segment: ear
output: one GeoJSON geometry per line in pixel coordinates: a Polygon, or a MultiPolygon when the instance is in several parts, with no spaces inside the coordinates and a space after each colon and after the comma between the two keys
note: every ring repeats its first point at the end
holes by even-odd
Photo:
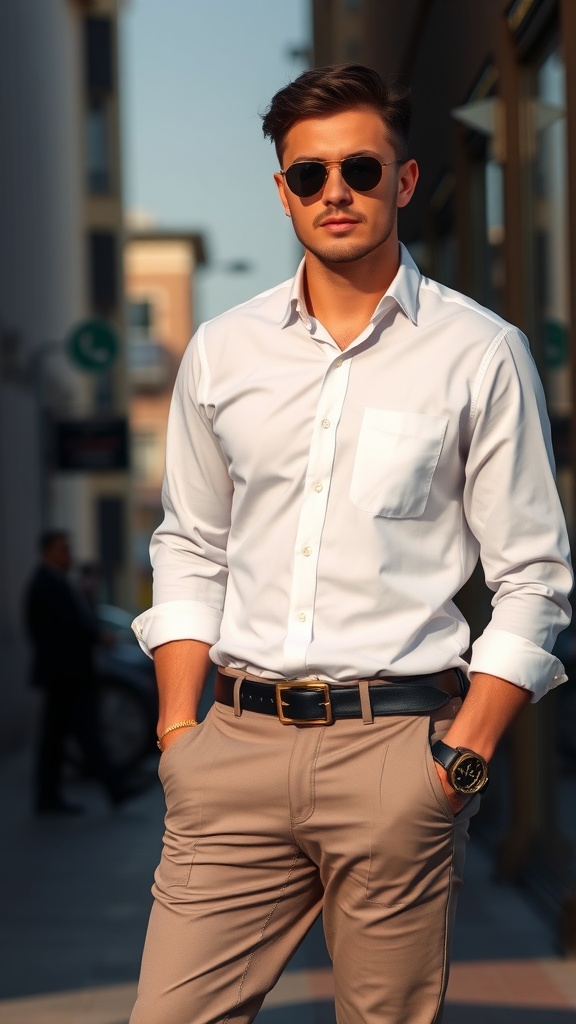
{"type": "Polygon", "coordinates": [[[397,207],[403,207],[407,206],[411,199],[417,183],[419,175],[418,165],[414,159],[409,159],[399,167],[397,205],[397,207]]]}
{"type": "Polygon", "coordinates": [[[278,172],[274,173],[274,179],[278,190],[279,196],[285,211],[287,217],[291,216],[288,200],[287,200],[285,184],[283,175],[278,172]]]}

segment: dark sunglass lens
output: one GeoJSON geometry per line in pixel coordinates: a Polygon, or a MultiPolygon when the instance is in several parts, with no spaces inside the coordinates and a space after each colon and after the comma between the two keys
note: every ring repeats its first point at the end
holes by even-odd
{"type": "Polygon", "coordinates": [[[320,191],[325,181],[327,172],[323,164],[316,162],[302,162],[291,165],[285,173],[286,182],[291,191],[297,196],[302,198],[311,196],[320,191]]]}
{"type": "Polygon", "coordinates": [[[372,157],[354,157],[343,161],[341,169],[345,181],[353,190],[363,192],[372,190],[379,184],[382,174],[382,169],[381,165],[377,159],[372,157]]]}

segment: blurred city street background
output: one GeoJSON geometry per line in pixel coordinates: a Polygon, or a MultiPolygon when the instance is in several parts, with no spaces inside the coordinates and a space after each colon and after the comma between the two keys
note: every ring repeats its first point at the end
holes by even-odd
{"type": "MultiPolygon", "coordinates": [[[[199,322],[292,275],[301,255],[272,183],[276,155],[261,135],[260,116],[275,91],[307,67],[353,60],[411,82],[414,101],[412,151],[422,171],[414,201],[401,214],[400,235],[423,272],[474,297],[526,331],[542,379],[551,420],[560,494],[572,537],[576,513],[576,358],[576,0],[292,0],[18,0],[1,0],[0,9],[0,640],[0,793],[4,841],[0,847],[0,1024],[126,1024],[132,1002],[162,828],[163,800],[156,774],[154,671],[129,630],[132,617],[151,602],[148,541],[162,514],[160,501],[166,421],[175,374],[184,349],[199,322]],[[123,781],[117,789],[96,773],[85,740],[66,749],[65,797],[86,808],[84,816],[36,814],[33,761],[43,697],[31,684],[31,652],[24,619],[24,594],[38,562],[38,537],[46,530],[65,530],[72,542],[71,584],[101,631],[89,691],[104,755],[123,781]]],[[[445,1024],[567,1024],[576,1018],[576,630],[573,626],[557,642],[571,681],[540,704],[526,708],[498,753],[492,783],[476,821],[459,915],[445,1024]]],[[[270,1024],[333,1022],[329,962],[317,924],[258,1018],[270,1024]]],[[[477,637],[490,614],[490,597],[478,571],[457,600],[477,637]]]]}

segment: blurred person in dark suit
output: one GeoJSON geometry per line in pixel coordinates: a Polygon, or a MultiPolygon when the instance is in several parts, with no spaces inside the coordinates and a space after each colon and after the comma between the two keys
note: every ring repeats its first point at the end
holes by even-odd
{"type": "Polygon", "coordinates": [[[101,783],[113,806],[135,795],[149,784],[149,779],[125,780],[108,761],[99,735],[97,692],[94,670],[94,649],[103,638],[94,608],[84,593],[74,587],[69,578],[72,561],[70,538],[64,530],[50,530],[40,536],[40,561],[28,585],[25,598],[25,616],[33,648],[32,683],[45,694],[37,747],[35,778],[35,808],[38,813],[79,814],[83,809],[65,800],[62,790],[67,740],[73,735],[79,742],[88,773],[101,783]]]}

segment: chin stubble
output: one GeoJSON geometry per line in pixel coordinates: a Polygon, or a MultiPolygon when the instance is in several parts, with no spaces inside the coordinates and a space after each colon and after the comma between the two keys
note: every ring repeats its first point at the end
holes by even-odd
{"type": "MultiPolygon", "coordinates": [[[[393,217],[380,238],[372,243],[355,243],[351,240],[341,239],[329,241],[321,248],[306,242],[293,224],[296,235],[303,246],[323,264],[330,265],[356,262],[373,252],[386,242],[394,229],[395,217],[393,217]]],[[[362,218],[362,222],[366,223],[366,218],[362,218]]],[[[327,215],[323,214],[322,219],[327,215]]]]}

